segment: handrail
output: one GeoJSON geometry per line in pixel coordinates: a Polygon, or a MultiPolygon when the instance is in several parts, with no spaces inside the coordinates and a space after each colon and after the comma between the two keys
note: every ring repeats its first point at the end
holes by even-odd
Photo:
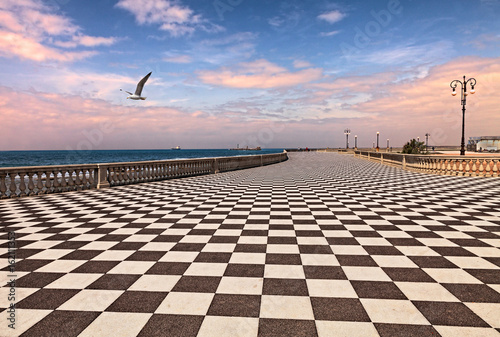
{"type": "Polygon", "coordinates": [[[0,199],[30,196],[35,195],[100,188],[185,177],[223,172],[278,163],[288,159],[286,152],[275,154],[191,159],[108,163],[73,165],[61,165],[0,168],[0,199]]]}
{"type": "Polygon", "coordinates": [[[445,175],[473,176],[492,177],[498,177],[500,170],[500,156],[476,156],[422,155],[403,154],[363,151],[354,151],[354,156],[380,162],[387,165],[400,166],[405,169],[415,171],[445,175]]]}

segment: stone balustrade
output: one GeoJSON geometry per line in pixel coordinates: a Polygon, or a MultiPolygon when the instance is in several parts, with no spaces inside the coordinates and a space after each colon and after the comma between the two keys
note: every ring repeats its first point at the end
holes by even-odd
{"type": "Polygon", "coordinates": [[[445,175],[473,176],[498,177],[500,172],[500,156],[457,156],[417,155],[359,151],[354,151],[354,156],[380,162],[387,165],[399,166],[405,169],[415,171],[445,175]]]}
{"type": "Polygon", "coordinates": [[[69,191],[81,190],[95,188],[97,183],[97,175],[98,167],[93,163],[88,165],[43,166],[29,167],[0,168],[0,198],[13,197],[19,197],[69,191]]]}
{"type": "Polygon", "coordinates": [[[88,189],[101,188],[162,180],[222,172],[279,163],[288,159],[286,152],[276,154],[193,159],[112,163],[77,165],[28,167],[18,167],[0,168],[0,198],[11,198],[88,189]]]}

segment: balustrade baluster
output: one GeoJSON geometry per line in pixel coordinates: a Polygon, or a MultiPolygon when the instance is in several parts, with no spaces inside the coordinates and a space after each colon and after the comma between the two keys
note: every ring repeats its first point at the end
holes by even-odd
{"type": "Polygon", "coordinates": [[[27,196],[26,191],[25,193],[27,186],[26,188],[25,177],[26,173],[22,171],[20,172],[19,173],[20,180],[19,187],[20,192],[19,196],[22,197],[23,197],[27,196]]]}
{"type": "Polygon", "coordinates": [[[493,177],[498,177],[498,170],[499,172],[498,164],[500,164],[500,162],[498,160],[494,159],[492,160],[493,164],[492,173],[493,177]]]}
{"type": "Polygon", "coordinates": [[[10,198],[17,197],[17,187],[15,182],[15,178],[17,174],[15,173],[11,173],[9,174],[10,182],[10,198]]]}
{"type": "Polygon", "coordinates": [[[27,195],[29,196],[34,194],[34,190],[33,175],[35,173],[31,172],[29,172],[27,173],[28,177],[27,191],[27,195]]]}
{"type": "Polygon", "coordinates": [[[477,169],[476,160],[471,160],[472,162],[472,169],[471,173],[476,173],[477,169]]]}
{"type": "Polygon", "coordinates": [[[85,170],[77,169],[75,169],[75,177],[74,182],[75,186],[75,190],[82,190],[82,183],[80,177],[80,173],[85,174],[85,170]]]}
{"type": "Polygon", "coordinates": [[[0,199],[8,198],[6,193],[7,189],[6,182],[6,178],[7,174],[5,173],[0,173],[0,199]]]}
{"type": "Polygon", "coordinates": [[[491,168],[492,170],[491,164],[491,160],[488,160],[484,159],[484,176],[489,177],[493,176],[492,175],[491,168]]]}
{"type": "Polygon", "coordinates": [[[67,183],[68,187],[68,190],[76,190],[74,181],[73,174],[74,172],[76,175],[76,169],[69,169],[68,172],[68,179],[67,183]]]}
{"type": "Polygon", "coordinates": [[[67,188],[66,174],[67,170],[65,169],[61,169],[61,191],[65,191],[69,190],[67,188]]]}
{"type": "Polygon", "coordinates": [[[484,171],[485,169],[482,161],[480,160],[478,160],[478,169],[477,174],[482,175],[484,175],[485,172],[484,171]]]}

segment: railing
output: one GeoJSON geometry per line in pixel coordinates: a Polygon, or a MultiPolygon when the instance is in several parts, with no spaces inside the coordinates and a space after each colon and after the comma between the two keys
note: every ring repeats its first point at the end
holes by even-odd
{"type": "Polygon", "coordinates": [[[498,177],[500,172],[500,156],[489,157],[455,156],[416,155],[359,151],[354,151],[355,156],[380,162],[387,165],[399,166],[405,169],[410,170],[445,175],[473,176],[498,177]]]}
{"type": "Polygon", "coordinates": [[[286,152],[275,154],[245,156],[176,160],[94,164],[77,165],[0,168],[0,199],[11,198],[79,190],[99,188],[163,180],[184,177],[216,173],[278,163],[288,159],[286,152]]]}

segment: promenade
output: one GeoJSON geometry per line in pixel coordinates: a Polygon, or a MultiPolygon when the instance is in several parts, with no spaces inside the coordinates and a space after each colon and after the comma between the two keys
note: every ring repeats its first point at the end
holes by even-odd
{"type": "Polygon", "coordinates": [[[0,291],[0,336],[298,336],[500,336],[500,179],[434,175],[412,172],[343,154],[331,153],[290,153],[288,161],[272,165],[216,174],[109,188],[14,199],[0,200],[0,262],[2,287],[0,291]],[[15,330],[8,328],[8,311],[11,273],[15,275],[15,330]],[[15,271],[8,271],[8,232],[15,232],[16,258],[15,271]]]}

